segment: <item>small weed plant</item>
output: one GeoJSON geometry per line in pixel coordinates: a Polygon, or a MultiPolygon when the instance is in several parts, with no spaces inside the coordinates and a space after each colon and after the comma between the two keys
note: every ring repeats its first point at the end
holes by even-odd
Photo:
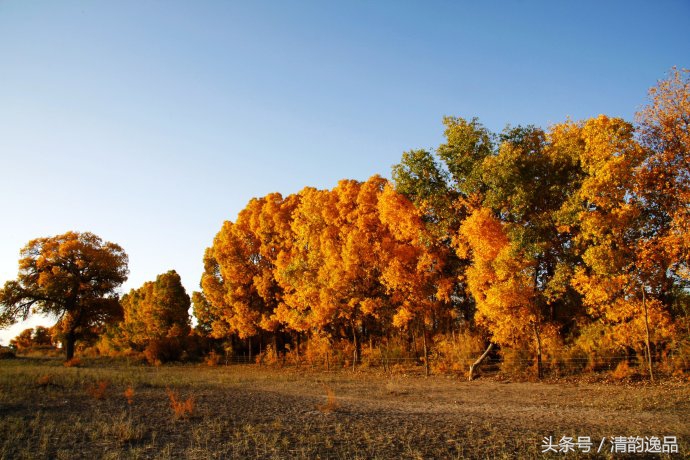
{"type": "Polygon", "coordinates": [[[210,367],[214,367],[218,365],[220,361],[221,357],[219,354],[214,351],[211,351],[206,357],[204,361],[206,365],[210,367]]]}
{"type": "Polygon", "coordinates": [[[326,393],[326,400],[325,404],[318,404],[316,407],[319,411],[325,414],[329,414],[336,411],[340,406],[337,400],[335,393],[332,388],[328,386],[324,386],[326,393]]]}
{"type": "Polygon", "coordinates": [[[53,376],[49,374],[44,374],[38,378],[36,382],[39,387],[47,387],[53,385],[54,385],[53,378],[53,376]]]}
{"type": "Polygon", "coordinates": [[[135,392],[134,389],[130,386],[128,386],[126,390],[125,390],[123,394],[127,401],[128,405],[132,406],[134,399],[135,392]]]}
{"type": "Polygon", "coordinates": [[[167,387],[166,392],[169,398],[172,411],[175,419],[182,419],[191,417],[193,413],[195,405],[194,402],[194,398],[190,397],[185,400],[184,401],[180,399],[178,394],[167,387]]]}
{"type": "Polygon", "coordinates": [[[64,362],[63,365],[70,368],[73,367],[80,367],[82,364],[81,358],[75,357],[71,359],[64,362]]]}
{"type": "Polygon", "coordinates": [[[110,382],[106,380],[100,380],[94,384],[86,387],[86,392],[93,398],[97,400],[105,400],[107,390],[110,384],[110,382]]]}

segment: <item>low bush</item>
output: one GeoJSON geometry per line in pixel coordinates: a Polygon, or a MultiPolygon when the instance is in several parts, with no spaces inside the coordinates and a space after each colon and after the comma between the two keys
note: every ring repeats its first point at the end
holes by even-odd
{"type": "Polygon", "coordinates": [[[144,356],[149,363],[153,365],[159,365],[167,362],[178,361],[181,359],[184,350],[180,342],[177,338],[164,338],[157,340],[151,340],[144,351],[144,356]]]}
{"type": "Polygon", "coordinates": [[[16,354],[15,353],[11,348],[7,347],[0,347],[0,359],[12,359],[16,358],[16,354]]]}

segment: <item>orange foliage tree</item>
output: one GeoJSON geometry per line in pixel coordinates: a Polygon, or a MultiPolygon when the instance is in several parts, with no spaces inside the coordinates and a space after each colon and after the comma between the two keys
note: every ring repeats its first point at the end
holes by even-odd
{"type": "Polygon", "coordinates": [[[188,312],[190,305],[190,299],[185,290],[177,273],[173,270],[157,276],[156,280],[144,283],[140,288],[131,290],[128,294],[124,295],[121,301],[125,317],[118,327],[122,336],[132,349],[139,351],[150,350],[153,360],[162,358],[166,360],[178,358],[183,348],[183,341],[190,333],[190,318],[188,312]],[[154,350],[162,348],[159,353],[154,350]]]}
{"type": "Polygon", "coordinates": [[[28,351],[35,347],[52,347],[52,338],[50,329],[42,326],[38,326],[35,328],[28,328],[22,331],[20,334],[10,341],[10,346],[14,348],[19,352],[28,351]]]}
{"type": "Polygon", "coordinates": [[[382,254],[380,242],[385,238],[377,209],[378,198],[386,181],[380,177],[374,176],[366,182],[342,181],[331,191],[319,191],[306,188],[300,195],[300,205],[295,209],[292,224],[295,239],[290,250],[283,253],[276,276],[286,292],[285,301],[279,308],[278,317],[289,327],[299,331],[313,330],[317,335],[333,338],[351,336],[353,344],[353,364],[359,360],[362,333],[376,324],[372,319],[378,318],[386,304],[385,293],[380,278],[382,254]]]}
{"type": "Polygon", "coordinates": [[[667,79],[659,82],[657,86],[650,90],[650,103],[637,114],[639,140],[644,153],[644,159],[635,171],[634,192],[643,206],[644,224],[642,236],[645,255],[644,259],[656,264],[660,256],[669,272],[664,303],[671,303],[671,295],[685,288],[690,281],[690,205],[690,120],[690,70],[679,70],[674,68],[667,79]],[[657,255],[650,258],[650,253],[657,255]]]}
{"type": "Polygon", "coordinates": [[[7,282],[0,292],[0,326],[8,325],[35,312],[51,315],[58,318],[57,328],[68,360],[74,356],[75,344],[78,339],[87,335],[92,327],[118,320],[122,315],[116,290],[128,277],[127,256],[119,245],[103,241],[92,233],[68,232],[62,235],[31,240],[22,250],[17,280],[7,282]]]}
{"type": "Polygon", "coordinates": [[[279,194],[271,194],[264,198],[252,200],[240,213],[235,223],[227,221],[216,236],[212,247],[207,249],[204,260],[205,269],[201,284],[206,301],[204,318],[213,337],[224,338],[236,335],[241,339],[247,339],[250,353],[252,349],[251,338],[265,332],[271,333],[274,340],[282,327],[275,312],[283,301],[283,290],[274,277],[276,262],[291,240],[290,216],[297,201],[292,196],[285,199],[279,194]]]}
{"type": "Polygon", "coordinates": [[[365,182],[342,180],[332,191],[307,188],[289,197],[273,194],[250,201],[234,222],[226,222],[205,255],[202,289],[194,301],[201,329],[216,338],[269,336],[298,347],[301,336],[321,345],[349,341],[356,364],[363,339],[387,341],[393,331],[404,329],[413,335],[422,332],[428,366],[428,343],[435,334],[465,328],[506,349],[534,344],[538,374],[542,376],[542,352],[574,341],[586,348],[585,342],[604,329],[619,347],[639,350],[645,341],[647,350],[677,336],[678,301],[687,295],[690,176],[688,157],[688,72],[676,70],[651,93],[651,104],[639,113],[637,134],[630,123],[602,116],[582,122],[567,121],[544,130],[530,126],[510,128],[495,136],[474,119],[444,117],[445,141],[435,151],[415,150],[404,153],[401,162],[393,167],[392,184],[377,175],[365,182]]]}
{"type": "Polygon", "coordinates": [[[382,223],[388,228],[389,236],[382,242],[385,256],[382,278],[390,298],[391,305],[395,307],[395,313],[392,319],[392,325],[404,329],[413,327],[421,329],[425,360],[425,372],[429,374],[429,337],[441,324],[448,323],[444,319],[453,318],[455,313],[451,308],[451,299],[456,283],[455,273],[448,269],[448,261],[451,254],[448,246],[435,238],[423,221],[422,217],[412,203],[389,184],[382,193],[378,208],[382,223]]]}
{"type": "MultiPolygon", "coordinates": [[[[276,194],[251,201],[234,223],[226,222],[205,257],[205,272],[202,278],[203,300],[199,298],[199,308],[205,326],[215,338],[236,336],[245,340],[267,331],[275,337],[280,332],[290,335],[298,348],[299,336],[314,336],[314,343],[332,343],[346,338],[352,342],[352,361],[355,365],[360,360],[362,339],[366,336],[373,345],[374,337],[384,335],[393,327],[392,316],[402,317],[404,311],[413,311],[420,322],[433,323],[430,311],[439,306],[436,297],[449,295],[451,281],[439,282],[449,250],[441,251],[415,211],[415,217],[395,213],[414,209],[410,202],[392,189],[385,179],[375,176],[365,182],[342,181],[332,190],[305,189],[284,199],[276,194]],[[405,247],[412,248],[404,265],[395,265],[393,258],[405,253],[405,247]],[[393,196],[405,203],[406,207],[398,209],[393,196]],[[413,222],[413,228],[402,228],[401,221],[413,222]]],[[[396,326],[407,326],[407,322],[398,319],[396,326]]]]}
{"type": "Polygon", "coordinates": [[[646,342],[649,353],[649,342],[662,342],[672,335],[673,324],[658,295],[664,288],[668,264],[662,253],[653,253],[645,249],[645,203],[639,199],[634,190],[635,172],[643,163],[645,152],[634,139],[632,125],[622,120],[601,116],[586,122],[579,128],[583,146],[580,161],[583,169],[587,174],[578,193],[581,206],[578,216],[579,233],[576,240],[582,254],[583,265],[576,270],[572,283],[582,296],[591,321],[585,325],[583,337],[591,337],[585,332],[589,328],[605,329],[619,349],[631,348],[642,350],[646,342]],[[650,335],[649,324],[653,325],[650,335]]]}

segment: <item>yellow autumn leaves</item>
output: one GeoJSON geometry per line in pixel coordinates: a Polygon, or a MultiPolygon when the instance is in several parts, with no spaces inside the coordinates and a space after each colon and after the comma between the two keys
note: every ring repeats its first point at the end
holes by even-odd
{"type": "Polygon", "coordinates": [[[280,330],[328,332],[335,335],[345,330],[356,335],[363,324],[390,321],[395,315],[397,324],[403,326],[415,319],[422,321],[441,305],[440,298],[447,297],[447,293],[439,292],[439,285],[449,289],[453,282],[443,282],[444,255],[447,249],[432,241],[413,205],[384,179],[374,176],[366,182],[342,181],[331,191],[307,188],[298,194],[285,197],[275,194],[251,201],[234,223],[226,223],[207,252],[205,262],[207,268],[202,279],[205,297],[212,302],[213,335],[221,337],[231,332],[243,338],[250,337],[261,331],[274,333],[280,330]]]}
{"type": "Polygon", "coordinates": [[[365,182],[343,180],[332,191],[307,188],[291,196],[273,194],[252,200],[233,222],[226,222],[204,255],[203,296],[198,293],[194,311],[214,337],[299,334],[335,340],[350,340],[357,348],[363,339],[380,342],[396,331],[412,328],[426,339],[456,329],[470,329],[502,347],[532,347],[541,356],[543,344],[594,346],[598,331],[606,330],[616,347],[641,351],[647,331],[658,352],[683,339],[680,305],[687,305],[690,180],[689,128],[690,112],[688,72],[675,70],[650,93],[650,105],[640,112],[636,125],[603,115],[580,122],[567,121],[544,130],[532,126],[508,128],[498,136],[488,132],[476,119],[444,118],[446,141],[434,153],[422,150],[407,151],[393,170],[393,183],[376,175],[365,182]]]}

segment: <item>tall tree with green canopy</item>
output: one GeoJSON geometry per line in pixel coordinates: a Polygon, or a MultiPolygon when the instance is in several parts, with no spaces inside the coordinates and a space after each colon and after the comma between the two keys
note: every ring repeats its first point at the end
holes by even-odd
{"type": "Polygon", "coordinates": [[[443,117],[445,141],[437,148],[435,154],[425,150],[414,150],[403,153],[400,163],[392,166],[392,179],[398,192],[403,194],[419,208],[425,221],[439,238],[449,241],[456,232],[462,220],[467,214],[468,201],[475,202],[482,197],[485,190],[482,166],[484,159],[495,154],[495,136],[490,132],[475,118],[469,121],[459,117],[443,117]]]}
{"type": "Polygon", "coordinates": [[[540,129],[532,127],[507,128],[501,136],[501,141],[497,154],[485,157],[481,163],[483,194],[482,205],[463,224],[460,239],[474,251],[472,269],[468,271],[468,284],[479,306],[479,312],[494,339],[505,345],[517,344],[527,339],[525,332],[530,331],[535,345],[538,375],[542,376],[542,339],[545,331],[555,337],[564,318],[559,312],[567,307],[563,289],[555,289],[557,283],[563,284],[561,278],[563,274],[559,263],[570,252],[568,239],[560,235],[556,221],[557,214],[568,200],[573,191],[572,183],[578,183],[578,169],[568,156],[559,151],[559,146],[550,144],[546,133],[540,129]],[[482,252],[481,247],[486,244],[480,236],[493,226],[486,224],[496,218],[496,231],[504,240],[490,251],[482,252]],[[512,318],[509,324],[502,321],[507,318],[512,318]],[[504,329],[505,324],[515,329],[504,329]]]}
{"type": "Polygon", "coordinates": [[[47,314],[58,318],[58,328],[61,333],[66,358],[71,359],[74,355],[76,341],[92,327],[115,321],[123,317],[116,290],[128,277],[128,256],[118,244],[103,241],[92,233],[67,232],[61,235],[31,240],[21,251],[18,279],[7,282],[0,292],[0,326],[7,326],[34,313],[47,314]]]}
{"type": "Polygon", "coordinates": [[[485,191],[486,187],[482,165],[485,159],[496,154],[495,135],[482,125],[477,118],[469,120],[458,117],[444,117],[443,122],[445,126],[444,135],[447,141],[438,147],[437,154],[444,164],[450,175],[451,187],[464,198],[481,197],[485,191]]]}
{"type": "MultiPolygon", "coordinates": [[[[468,120],[458,117],[443,117],[445,142],[438,147],[434,153],[424,150],[415,150],[404,153],[400,163],[393,166],[392,177],[396,192],[403,194],[415,205],[431,235],[450,249],[457,238],[460,226],[475,207],[481,204],[486,188],[484,183],[482,166],[485,159],[496,155],[495,136],[475,118],[468,120]]],[[[470,322],[474,316],[474,302],[466,285],[465,271],[470,263],[469,258],[458,257],[456,251],[451,251],[447,257],[444,270],[448,273],[455,274],[456,282],[451,291],[450,304],[455,311],[454,315],[458,321],[465,323],[470,322]]]]}
{"type": "Polygon", "coordinates": [[[203,293],[204,292],[194,291],[191,298],[194,319],[196,317],[197,322],[195,330],[203,336],[211,336],[213,329],[213,324],[217,319],[214,314],[212,306],[203,293]]]}
{"type": "Polygon", "coordinates": [[[436,230],[437,236],[442,238],[448,235],[448,226],[452,220],[454,195],[450,187],[448,173],[442,167],[431,153],[425,150],[414,150],[403,153],[400,163],[392,166],[392,177],[397,192],[401,193],[414,203],[420,211],[423,218],[429,227],[436,230]]]}

